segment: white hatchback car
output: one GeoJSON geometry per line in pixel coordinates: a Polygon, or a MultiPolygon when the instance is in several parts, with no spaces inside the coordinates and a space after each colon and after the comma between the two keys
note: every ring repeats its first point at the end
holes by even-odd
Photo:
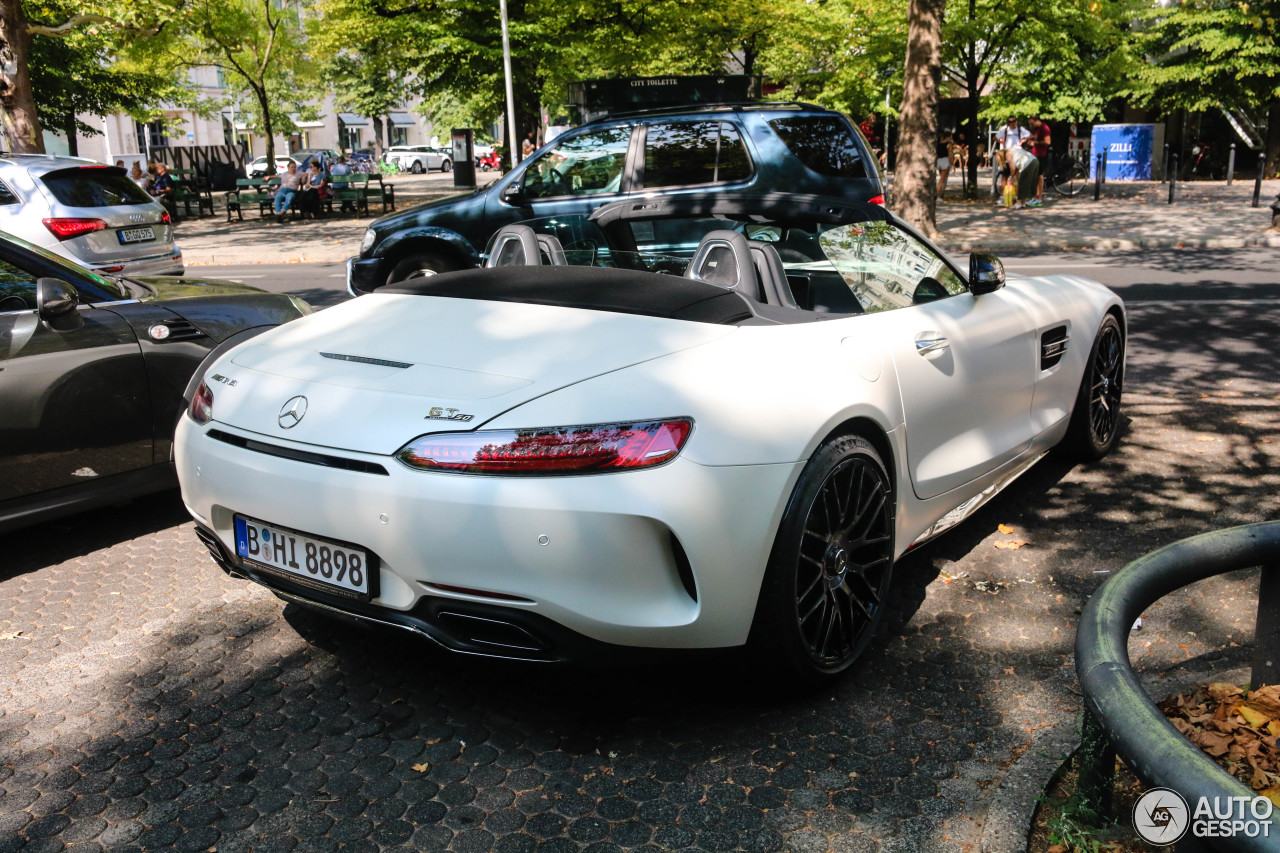
{"type": "Polygon", "coordinates": [[[181,250],[175,245],[171,218],[162,205],[134,183],[123,168],[103,165],[87,159],[38,155],[11,154],[0,158],[0,229],[97,272],[143,275],[183,274],[184,266],[181,250]]]}

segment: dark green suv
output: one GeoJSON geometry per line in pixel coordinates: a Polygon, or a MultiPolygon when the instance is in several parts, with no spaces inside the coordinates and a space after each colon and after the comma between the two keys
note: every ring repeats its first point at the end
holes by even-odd
{"type": "Polygon", "coordinates": [[[498,181],[483,190],[405,209],[374,221],[363,238],[360,254],[347,262],[348,291],[357,296],[389,283],[477,265],[489,237],[504,225],[530,218],[589,213],[601,205],[633,197],[707,192],[764,194],[775,192],[810,194],[883,204],[883,187],[876,160],[855,125],[840,113],[809,104],[761,102],[676,108],[615,115],[593,121],[558,136],[498,181]]]}

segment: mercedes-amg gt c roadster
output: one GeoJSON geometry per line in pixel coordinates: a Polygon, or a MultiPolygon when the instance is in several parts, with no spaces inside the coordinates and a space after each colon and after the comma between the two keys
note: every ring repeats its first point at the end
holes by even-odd
{"type": "Polygon", "coordinates": [[[815,683],[847,669],[862,652],[892,601],[894,560],[958,522],[1059,443],[1093,459],[1111,450],[1119,430],[1126,329],[1122,300],[1098,283],[1071,276],[1009,279],[994,256],[973,254],[966,274],[921,236],[879,206],[787,195],[724,199],[709,196],[621,201],[584,216],[551,217],[505,227],[490,242],[484,268],[411,279],[274,329],[228,352],[207,369],[176,434],[176,459],[185,501],[218,565],[303,606],[411,631],[455,652],[539,661],[617,657],[623,650],[745,648],[760,667],[815,683]]]}

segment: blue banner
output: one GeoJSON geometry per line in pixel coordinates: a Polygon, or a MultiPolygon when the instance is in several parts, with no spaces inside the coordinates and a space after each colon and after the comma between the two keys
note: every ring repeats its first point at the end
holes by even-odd
{"type": "Polygon", "coordinates": [[[1095,125],[1092,130],[1089,169],[1090,180],[1096,179],[1097,154],[1106,154],[1106,181],[1143,181],[1152,180],[1155,173],[1156,147],[1156,124],[1114,124],[1109,125],[1095,125]]]}

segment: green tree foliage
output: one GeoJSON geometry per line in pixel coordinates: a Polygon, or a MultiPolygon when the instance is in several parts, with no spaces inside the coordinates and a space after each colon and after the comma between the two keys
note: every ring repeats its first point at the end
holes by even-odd
{"type": "Polygon", "coordinates": [[[1142,15],[1144,26],[1140,31],[1139,47],[1153,60],[1140,67],[1131,95],[1160,108],[1202,111],[1222,106],[1250,109],[1263,108],[1280,99],[1280,3],[1275,0],[1183,0],[1167,7],[1150,8],[1142,15]]]}
{"type": "Polygon", "coordinates": [[[69,110],[89,111],[140,108],[139,87],[156,89],[158,99],[178,94],[180,87],[173,75],[143,61],[135,61],[133,67],[118,67],[118,53],[149,41],[174,18],[179,0],[0,0],[0,123],[14,151],[35,152],[44,151],[40,108],[64,122],[69,110]],[[32,75],[41,75],[43,100],[38,106],[32,75]],[[54,76],[61,76],[46,94],[44,87],[54,76]],[[83,91],[71,90],[80,84],[77,74],[84,76],[83,91]],[[68,40],[59,48],[55,40],[68,40]]]}
{"type": "Polygon", "coordinates": [[[316,80],[304,25],[314,11],[308,0],[187,0],[177,27],[165,44],[170,62],[179,67],[215,67],[224,70],[229,96],[239,102],[249,126],[266,137],[268,173],[274,170],[275,134],[296,132],[293,114],[311,115],[324,92],[316,80]]]}
{"type": "Polygon", "coordinates": [[[406,86],[396,67],[390,62],[387,54],[379,50],[376,43],[353,44],[331,29],[321,27],[321,39],[326,33],[333,46],[317,44],[320,53],[331,56],[323,71],[324,80],[332,89],[336,106],[342,110],[373,118],[377,127],[375,146],[380,156],[383,146],[382,121],[405,101],[406,86]]]}

